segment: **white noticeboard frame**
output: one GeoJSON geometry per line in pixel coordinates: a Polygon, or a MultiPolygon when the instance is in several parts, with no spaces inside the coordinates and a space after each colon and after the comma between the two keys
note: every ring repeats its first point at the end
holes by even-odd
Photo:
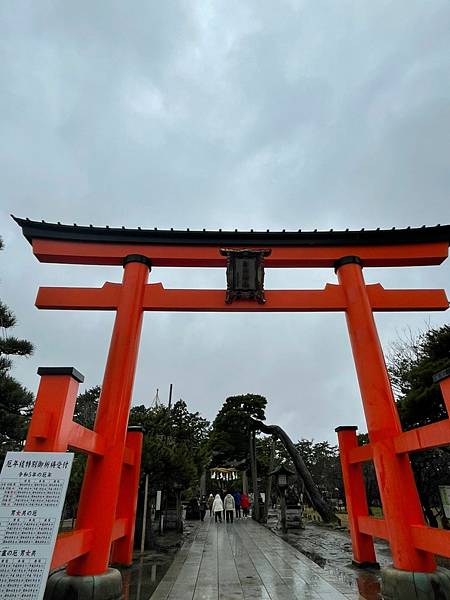
{"type": "Polygon", "coordinates": [[[0,474],[0,598],[11,600],[42,600],[44,593],[68,485],[74,454],[70,453],[30,452],[8,452],[0,474]]]}
{"type": "Polygon", "coordinates": [[[450,519],[450,486],[446,486],[442,485],[440,486],[439,487],[439,491],[443,508],[446,519],[450,519]]]}

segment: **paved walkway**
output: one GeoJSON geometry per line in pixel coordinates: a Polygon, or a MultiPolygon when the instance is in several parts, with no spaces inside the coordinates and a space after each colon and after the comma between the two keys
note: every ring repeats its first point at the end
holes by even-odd
{"type": "Polygon", "coordinates": [[[251,519],[240,519],[231,524],[216,524],[207,517],[192,540],[187,541],[180,550],[168,571],[151,597],[151,600],[290,600],[298,599],[307,600],[356,600],[359,596],[344,584],[325,575],[320,567],[267,529],[251,519]]]}

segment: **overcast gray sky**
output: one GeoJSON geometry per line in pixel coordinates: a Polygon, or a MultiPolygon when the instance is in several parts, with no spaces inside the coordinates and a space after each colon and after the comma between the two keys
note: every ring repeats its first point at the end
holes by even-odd
{"type": "MultiPolygon", "coordinates": [[[[7,248],[0,256],[0,297],[15,310],[20,324],[16,331],[37,345],[33,358],[15,360],[14,376],[36,392],[38,366],[73,365],[85,374],[87,388],[101,382],[114,314],[38,311],[33,304],[39,284],[101,286],[105,280],[120,281],[122,269],[39,264],[9,215],[81,224],[158,228],[326,229],[418,226],[450,222],[450,5],[448,0],[350,1],[200,1],[71,2],[4,0],[0,5],[0,159],[1,163],[0,230],[7,248]]],[[[146,315],[133,403],[151,403],[158,386],[164,399],[172,381],[175,395],[212,420],[227,395],[252,392],[268,397],[268,421],[283,425],[294,438],[335,439],[335,426],[355,423],[365,430],[359,393],[343,314],[186,314],[150,313],[146,315]]],[[[366,280],[394,287],[450,287],[450,264],[437,267],[365,270],[366,280]]],[[[154,269],[150,278],[169,287],[226,287],[223,270],[154,269]]],[[[376,316],[385,349],[406,326],[416,330],[427,322],[437,326],[449,320],[445,313],[427,314],[396,313],[376,316]]],[[[266,288],[320,287],[336,280],[333,270],[267,271],[266,288]]]]}

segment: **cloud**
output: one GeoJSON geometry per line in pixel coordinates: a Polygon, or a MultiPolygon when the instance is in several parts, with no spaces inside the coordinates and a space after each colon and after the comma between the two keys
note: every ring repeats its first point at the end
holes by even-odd
{"type": "MultiPolygon", "coordinates": [[[[15,374],[34,391],[37,387],[36,366],[72,364],[85,373],[88,387],[101,381],[113,319],[113,314],[40,312],[32,307],[38,285],[102,285],[105,280],[121,281],[121,269],[38,264],[9,214],[71,223],[137,227],[294,229],[382,227],[450,223],[449,185],[450,123],[448,73],[450,69],[450,7],[446,1],[377,3],[286,1],[278,3],[238,2],[112,2],[60,4],[45,0],[36,4],[4,3],[0,23],[0,97],[1,229],[7,247],[0,257],[0,296],[16,311],[19,321],[18,334],[33,340],[37,348],[33,359],[16,361],[15,374]]],[[[269,397],[268,420],[277,420],[294,436],[334,439],[334,426],[354,422],[365,428],[343,315],[212,315],[163,313],[146,315],[134,398],[137,403],[150,403],[157,387],[167,390],[170,382],[191,407],[212,418],[226,395],[252,390],[269,397]]],[[[415,269],[366,269],[366,278],[393,287],[448,287],[450,266],[415,269]]],[[[226,275],[220,270],[155,269],[150,278],[168,286],[224,288],[226,275]]],[[[267,287],[320,287],[336,280],[332,270],[267,272],[267,287]]],[[[427,314],[377,315],[382,342],[387,347],[403,326],[421,327],[427,314]]],[[[437,325],[446,321],[446,314],[434,314],[430,322],[437,325]]]]}

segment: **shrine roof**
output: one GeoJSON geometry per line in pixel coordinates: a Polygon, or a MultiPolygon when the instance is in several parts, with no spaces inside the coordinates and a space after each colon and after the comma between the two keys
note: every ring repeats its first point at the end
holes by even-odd
{"type": "Polygon", "coordinates": [[[288,231],[284,230],[280,231],[228,230],[201,230],[153,229],[114,227],[104,227],[72,225],[24,219],[11,215],[22,229],[23,234],[30,243],[35,239],[43,239],[91,243],[120,244],[178,245],[201,246],[297,246],[388,245],[442,242],[450,243],[450,225],[444,225],[383,229],[340,230],[288,231]]]}

